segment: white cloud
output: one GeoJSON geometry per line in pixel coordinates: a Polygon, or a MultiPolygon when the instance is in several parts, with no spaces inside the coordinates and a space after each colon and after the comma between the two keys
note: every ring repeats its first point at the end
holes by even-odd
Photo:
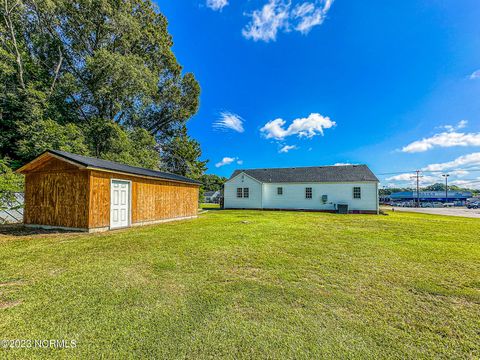
{"type": "Polygon", "coordinates": [[[215,165],[217,168],[220,167],[231,164],[232,163],[238,159],[236,158],[228,157],[224,157],[221,161],[216,163],[215,165]]]}
{"type": "Polygon", "coordinates": [[[286,145],[282,147],[279,151],[279,153],[287,153],[291,150],[297,149],[297,146],[293,145],[286,145]]]}
{"type": "Polygon", "coordinates": [[[460,167],[467,168],[476,167],[480,167],[480,152],[475,152],[477,153],[473,153],[461,156],[452,161],[448,162],[439,163],[431,164],[423,168],[423,170],[430,171],[443,171],[460,167]]]}
{"type": "Polygon", "coordinates": [[[279,31],[289,32],[293,29],[302,33],[306,34],[315,26],[322,24],[334,0],[319,0],[312,2],[306,2],[297,5],[292,9],[290,0],[270,0],[260,9],[258,9],[249,14],[251,21],[243,28],[242,33],[245,38],[257,41],[261,40],[267,42],[276,40],[277,35],[279,31]]]}
{"type": "Polygon", "coordinates": [[[287,3],[281,0],[271,0],[262,7],[262,9],[256,10],[251,14],[251,21],[242,31],[243,36],[248,39],[252,39],[255,41],[261,40],[267,42],[272,40],[276,40],[277,32],[288,27],[288,23],[290,2],[287,3]]]}
{"type": "Polygon", "coordinates": [[[264,134],[266,138],[272,138],[278,140],[282,140],[287,137],[292,135],[296,135],[300,137],[304,137],[311,138],[316,135],[323,135],[325,129],[334,127],[337,124],[328,117],[325,117],[318,113],[312,113],[306,118],[296,118],[286,129],[284,126],[287,122],[280,118],[268,122],[259,130],[264,134]]]}
{"type": "Polygon", "coordinates": [[[454,125],[448,125],[440,126],[440,128],[442,128],[450,132],[454,132],[453,131],[465,128],[467,126],[468,122],[467,120],[460,120],[458,124],[454,125]]]}
{"type": "Polygon", "coordinates": [[[475,180],[454,180],[449,182],[449,184],[472,189],[480,189],[480,177],[479,177],[475,180]]]}
{"type": "Polygon", "coordinates": [[[411,153],[424,152],[434,148],[441,148],[463,146],[480,146],[480,133],[470,133],[458,132],[458,130],[466,127],[468,122],[466,120],[462,120],[456,125],[446,125],[441,127],[447,130],[446,132],[439,133],[432,136],[415,141],[403,147],[401,151],[411,153]]]}
{"type": "Polygon", "coordinates": [[[465,128],[467,126],[468,122],[467,120],[461,120],[457,125],[457,127],[455,128],[460,129],[465,128]]]}
{"type": "MultiPolygon", "coordinates": [[[[388,181],[392,181],[413,186],[416,182],[416,174],[414,173],[404,173],[406,174],[401,174],[389,177],[384,180],[388,181]]],[[[426,175],[422,175],[419,179],[419,184],[423,186],[424,185],[428,185],[434,183],[439,182],[439,180],[438,176],[426,175]]]]}
{"type": "Polygon", "coordinates": [[[463,177],[470,174],[470,172],[466,170],[456,170],[452,171],[449,171],[449,174],[458,177],[463,177]]]}
{"type": "Polygon", "coordinates": [[[480,78],[480,69],[475,71],[468,77],[472,80],[475,80],[480,78]]]}
{"type": "Polygon", "coordinates": [[[230,129],[236,131],[243,134],[244,130],[243,124],[244,120],[239,115],[229,112],[222,112],[220,115],[220,119],[219,119],[212,125],[216,128],[224,130],[230,129]]]}
{"type": "Polygon", "coordinates": [[[228,5],[228,0],[207,0],[206,3],[207,7],[215,11],[221,11],[224,7],[228,5]]]}
{"type": "Polygon", "coordinates": [[[435,134],[434,136],[413,142],[410,144],[402,148],[402,152],[415,153],[420,152],[424,152],[431,149],[436,147],[440,147],[445,148],[445,147],[466,146],[480,146],[480,133],[469,133],[447,132],[443,132],[445,133],[435,134]]]}
{"type": "Polygon", "coordinates": [[[215,165],[217,168],[220,167],[224,166],[229,165],[235,162],[239,165],[241,165],[243,164],[243,160],[242,160],[237,157],[224,157],[221,161],[216,163],[215,165]]]}
{"type": "Polygon", "coordinates": [[[334,0],[326,0],[323,4],[323,6],[317,6],[313,3],[307,2],[300,4],[295,7],[292,12],[292,17],[299,20],[298,22],[294,29],[304,34],[308,34],[313,27],[322,24],[325,18],[327,13],[331,6],[334,0]]]}
{"type": "Polygon", "coordinates": [[[356,165],[354,164],[348,163],[344,163],[340,162],[341,163],[336,163],[332,166],[343,166],[356,165]]]}
{"type": "Polygon", "coordinates": [[[313,12],[316,8],[314,4],[313,3],[305,2],[306,3],[299,4],[293,9],[292,14],[295,17],[304,17],[313,12]]]}

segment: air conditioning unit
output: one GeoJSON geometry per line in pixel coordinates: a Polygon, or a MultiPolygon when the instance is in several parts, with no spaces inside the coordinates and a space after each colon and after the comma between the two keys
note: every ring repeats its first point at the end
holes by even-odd
{"type": "Polygon", "coordinates": [[[337,204],[337,213],[340,214],[348,214],[348,204],[337,204]]]}

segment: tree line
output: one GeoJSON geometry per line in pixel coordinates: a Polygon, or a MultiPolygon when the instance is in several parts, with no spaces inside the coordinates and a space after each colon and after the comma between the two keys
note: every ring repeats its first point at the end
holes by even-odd
{"type": "MultiPolygon", "coordinates": [[[[408,187],[404,188],[389,188],[379,189],[379,196],[385,196],[390,195],[397,192],[416,191],[416,189],[412,187],[408,187]]],[[[438,191],[445,191],[445,184],[440,183],[436,183],[425,187],[421,187],[419,191],[425,191],[429,192],[438,191]]],[[[470,192],[475,195],[479,193],[479,189],[473,189],[462,187],[455,185],[449,185],[448,187],[449,191],[453,191],[470,192]]]]}

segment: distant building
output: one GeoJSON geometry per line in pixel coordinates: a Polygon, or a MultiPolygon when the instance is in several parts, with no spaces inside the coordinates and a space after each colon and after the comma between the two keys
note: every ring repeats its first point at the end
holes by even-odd
{"type": "MultiPolygon", "coordinates": [[[[472,197],[472,192],[448,191],[448,200],[446,201],[446,195],[445,191],[421,191],[418,196],[421,203],[422,202],[465,202],[467,199],[472,197]]],[[[394,193],[389,196],[391,200],[396,202],[401,201],[417,201],[417,191],[406,191],[404,192],[400,192],[394,193]]]]}
{"type": "Polygon", "coordinates": [[[219,191],[206,191],[204,194],[204,201],[207,203],[219,203],[221,195],[221,192],[219,191]]]}

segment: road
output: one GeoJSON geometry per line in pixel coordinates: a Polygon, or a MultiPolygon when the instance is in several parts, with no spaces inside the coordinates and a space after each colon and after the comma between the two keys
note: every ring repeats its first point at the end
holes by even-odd
{"type": "MultiPolygon", "coordinates": [[[[394,207],[395,211],[412,212],[416,212],[420,213],[440,215],[451,216],[465,217],[474,218],[480,218],[480,209],[468,209],[463,207],[461,208],[418,208],[398,207],[394,207]]],[[[387,210],[392,210],[392,207],[383,207],[387,210]]]]}

